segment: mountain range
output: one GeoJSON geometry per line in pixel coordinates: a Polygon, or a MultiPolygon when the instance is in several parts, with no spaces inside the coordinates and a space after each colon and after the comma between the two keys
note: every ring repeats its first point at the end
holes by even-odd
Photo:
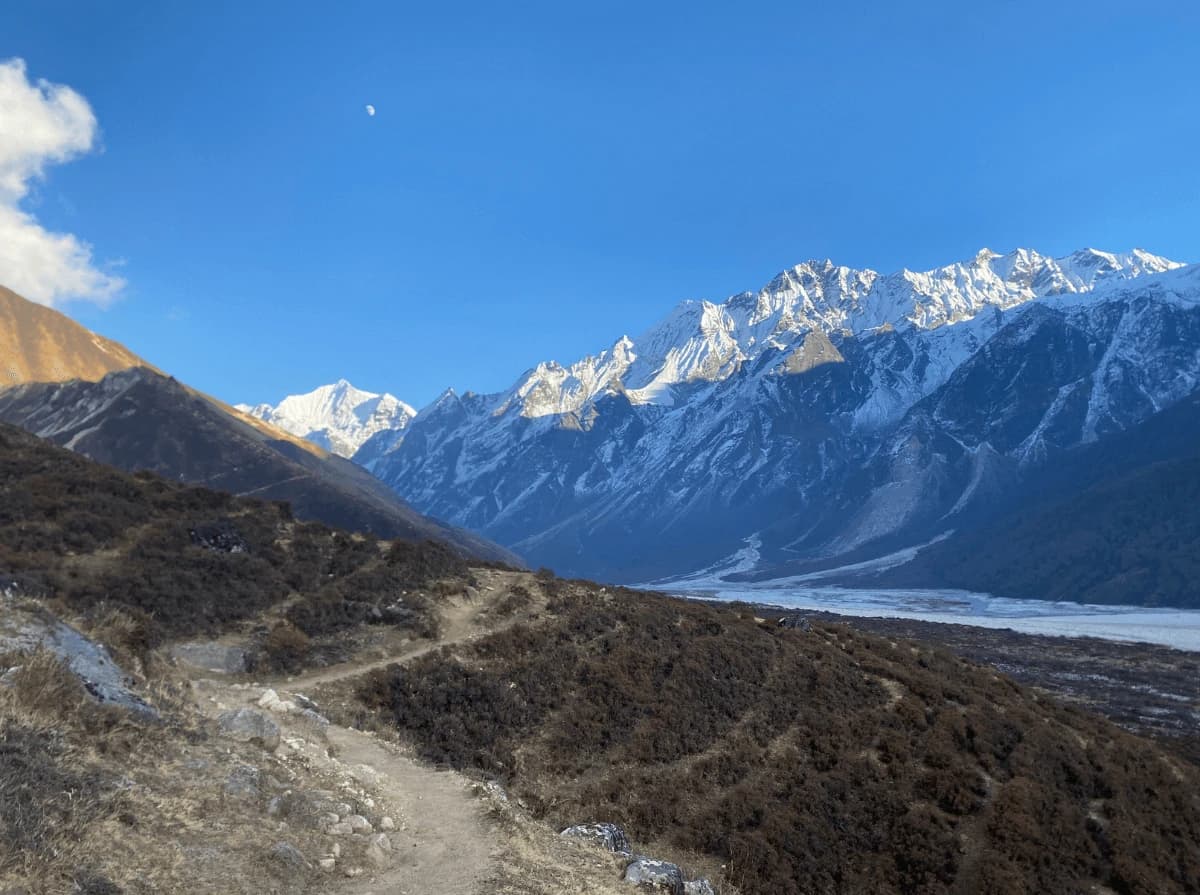
{"type": "Polygon", "coordinates": [[[517,562],[515,556],[480,537],[421,515],[362,468],[303,439],[183,385],[124,347],[89,331],[58,312],[29,301],[6,289],[0,289],[0,341],[6,368],[0,395],[0,419],[101,462],[130,471],[148,470],[180,482],[205,485],[240,495],[288,502],[298,517],[391,538],[443,540],[469,555],[485,559],[517,562]]]}
{"type": "MultiPolygon", "coordinates": [[[[1124,433],[1138,439],[1141,424],[1194,393],[1200,380],[1200,270],[1139,250],[1117,254],[1088,249],[1058,259],[1020,248],[1003,255],[984,250],[971,259],[926,272],[876,273],[813,260],[782,272],[761,288],[718,303],[688,301],[639,338],[621,337],[605,350],[567,366],[543,362],[496,395],[447,392],[397,428],[381,430],[363,442],[353,457],[419,509],[484,535],[562,573],[622,581],[682,577],[703,567],[730,577],[775,577],[840,567],[936,540],[939,556],[960,550],[1038,489],[1063,481],[1061,497],[1095,484],[1067,476],[1082,450],[1124,433]]],[[[1123,570],[1124,586],[1082,592],[1108,601],[1175,602],[1196,597],[1159,583],[1143,570],[1123,570]]],[[[1065,579],[1048,573],[1019,596],[1061,595],[1065,579]]],[[[946,576],[925,564],[926,584],[946,576]]],[[[332,419],[307,420],[312,430],[330,426],[332,419]]],[[[961,575],[956,586],[972,586],[972,575],[961,575]]]]}

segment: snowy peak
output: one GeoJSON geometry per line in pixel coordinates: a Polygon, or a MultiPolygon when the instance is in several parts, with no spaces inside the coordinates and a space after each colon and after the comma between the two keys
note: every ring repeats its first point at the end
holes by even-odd
{"type": "Polygon", "coordinates": [[[286,397],[277,405],[261,404],[256,406],[238,405],[238,409],[321,446],[343,457],[351,457],[365,441],[381,430],[404,430],[416,414],[414,409],[390,394],[378,394],[357,389],[344,378],[333,384],[322,386],[308,393],[286,397]]]}
{"type": "Polygon", "coordinates": [[[970,259],[923,272],[904,270],[889,275],[837,265],[830,259],[807,261],[779,273],[758,291],[737,294],[720,303],[690,300],[679,303],[663,320],[636,339],[622,338],[611,348],[566,367],[551,360],[526,373],[512,389],[497,398],[497,414],[516,412],[528,418],[579,412],[603,395],[619,391],[636,404],[675,405],[678,388],[693,382],[720,382],[768,349],[787,350],[799,347],[809,332],[856,334],[886,327],[932,329],[969,320],[988,308],[1002,310],[1053,296],[1088,293],[1102,284],[1156,274],[1185,266],[1139,249],[1117,254],[1087,248],[1058,259],[1022,247],[1002,255],[985,247],[970,259]]]}

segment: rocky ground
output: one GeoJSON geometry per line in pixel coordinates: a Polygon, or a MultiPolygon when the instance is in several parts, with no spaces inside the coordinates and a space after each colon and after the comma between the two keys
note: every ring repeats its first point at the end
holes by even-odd
{"type": "MultiPolygon", "coordinates": [[[[244,670],[243,651],[233,636],[164,651],[155,682],[124,673],[106,649],[35,601],[5,597],[0,610],[0,821],[0,893],[10,895],[69,892],[102,895],[185,891],[212,895],[311,892],[357,895],[549,895],[563,892],[622,893],[633,887],[622,879],[635,855],[590,838],[568,837],[538,821],[498,784],[421,762],[393,730],[355,728],[350,722],[354,679],[376,668],[407,661],[506,627],[538,609],[536,600],[519,613],[506,604],[516,584],[539,590],[531,574],[479,571],[475,585],[441,601],[437,641],[376,629],[350,636],[354,660],[296,675],[252,675],[244,670]],[[10,808],[20,801],[34,809],[26,814],[10,808]],[[67,804],[52,790],[70,790],[67,804]]],[[[698,895],[713,892],[695,881],[676,887],[667,864],[668,891],[698,895]]],[[[658,873],[656,861],[630,872],[658,873]]]]}

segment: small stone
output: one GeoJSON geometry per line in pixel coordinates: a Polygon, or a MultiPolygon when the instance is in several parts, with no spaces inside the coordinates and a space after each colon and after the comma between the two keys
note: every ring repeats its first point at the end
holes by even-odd
{"type": "Polygon", "coordinates": [[[318,821],[318,825],[323,828],[330,830],[339,824],[340,818],[338,814],[333,812],[329,812],[321,815],[318,821]]]}
{"type": "Polygon", "coordinates": [[[235,767],[228,777],[224,789],[227,794],[235,798],[251,800],[258,798],[260,791],[261,772],[253,766],[243,764],[235,767]]]}
{"type": "Polygon", "coordinates": [[[375,842],[371,842],[367,847],[365,854],[368,861],[377,868],[385,868],[390,862],[390,855],[375,842]]]}
{"type": "Polygon", "coordinates": [[[336,859],[331,856],[327,857],[324,857],[318,860],[318,867],[324,871],[331,871],[335,869],[336,863],[336,859]]]}
{"type": "Polygon", "coordinates": [[[715,889],[707,879],[698,879],[684,882],[684,895],[716,895],[715,889]]]}
{"type": "Polygon", "coordinates": [[[385,851],[392,851],[392,844],[389,837],[383,833],[379,833],[372,836],[369,841],[385,851]]]}
{"type": "Polygon", "coordinates": [[[329,852],[336,858],[341,858],[341,847],[340,843],[334,842],[329,852]]]}
{"type": "Polygon", "coordinates": [[[366,818],[361,815],[352,814],[343,819],[343,823],[348,823],[353,833],[368,833],[373,831],[372,825],[366,818]]]}
{"type": "Polygon", "coordinates": [[[339,819],[347,819],[353,812],[353,806],[348,803],[340,802],[335,804],[332,810],[336,811],[339,815],[339,819]]]}
{"type": "Polygon", "coordinates": [[[239,647],[206,642],[180,643],[171,648],[171,655],[177,661],[197,669],[222,674],[235,674],[244,673],[248,667],[248,656],[245,650],[239,647]]]}
{"type": "Polygon", "coordinates": [[[379,829],[388,832],[395,830],[395,821],[389,816],[382,816],[378,825],[379,829]]]}
{"type": "Polygon", "coordinates": [[[306,868],[308,864],[303,855],[295,846],[287,842],[279,842],[274,845],[270,852],[270,856],[273,860],[290,868],[297,869],[306,868]]]}

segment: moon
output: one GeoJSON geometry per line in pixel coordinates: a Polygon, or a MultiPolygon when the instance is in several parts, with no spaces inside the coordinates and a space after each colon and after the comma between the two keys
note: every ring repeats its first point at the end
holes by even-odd
{"type": "Polygon", "coordinates": [[[374,106],[370,104],[366,104],[365,109],[367,114],[372,117],[376,115],[376,110],[374,106]]]}

